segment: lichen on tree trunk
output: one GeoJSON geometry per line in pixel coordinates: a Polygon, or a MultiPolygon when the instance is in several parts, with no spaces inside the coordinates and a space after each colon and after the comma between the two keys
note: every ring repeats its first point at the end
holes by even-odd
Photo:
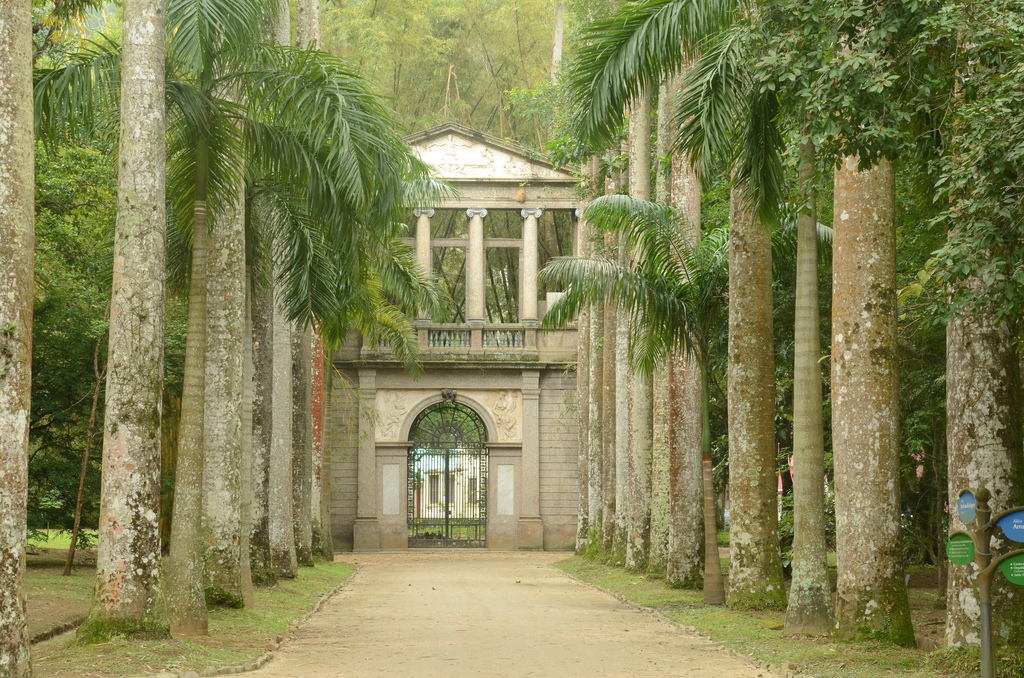
{"type": "Polygon", "coordinates": [[[273,411],[272,402],[274,382],[273,325],[273,286],[268,282],[261,288],[257,287],[253,300],[253,343],[252,466],[252,526],[250,536],[250,554],[252,578],[257,585],[273,585],[276,581],[271,559],[269,525],[269,493],[273,411]]]}
{"type": "MultiPolygon", "coordinates": [[[[698,589],[704,586],[704,531],[702,448],[702,384],[700,366],[693,356],[676,355],[669,360],[670,402],[669,480],[670,484],[669,503],[670,518],[669,535],[669,554],[667,566],[667,583],[672,587],[698,589]]],[[[701,198],[700,183],[687,156],[676,153],[672,158],[669,190],[671,203],[686,219],[687,239],[691,246],[696,246],[701,236],[701,198]]],[[[668,97],[681,86],[682,74],[671,80],[668,97]]]]}
{"type": "MultiPolygon", "coordinates": [[[[629,391],[627,489],[628,513],[626,553],[626,566],[632,570],[645,571],[648,566],[650,550],[653,434],[652,375],[641,371],[636,371],[631,376],[629,391]]],[[[631,197],[648,202],[651,198],[651,92],[645,89],[640,94],[629,120],[629,189],[631,197]]],[[[643,317],[633,317],[629,322],[642,323],[643,317]]]]}
{"type": "Polygon", "coordinates": [[[163,636],[169,631],[160,588],[160,538],[159,534],[164,323],[165,229],[165,193],[164,4],[150,0],[129,1],[124,3],[121,96],[122,130],[118,153],[119,175],[108,355],[109,370],[106,390],[102,473],[95,598],[88,619],[79,630],[79,637],[89,641],[105,640],[113,635],[163,636]]]}
{"type": "Polygon", "coordinates": [[[205,452],[203,470],[203,533],[206,544],[204,570],[208,601],[217,600],[236,607],[243,603],[241,538],[242,528],[242,414],[244,363],[245,290],[245,208],[241,173],[236,176],[235,202],[225,205],[211,221],[210,248],[207,257],[207,318],[203,448],[205,452]]]}
{"type": "MultiPolygon", "coordinates": [[[[580,313],[577,321],[578,333],[576,376],[577,454],[578,507],[577,518],[576,553],[585,553],[591,533],[590,522],[591,518],[589,494],[590,484],[589,446],[590,390],[590,326],[589,307],[585,307],[580,313]]],[[[585,220],[579,220],[578,225],[578,256],[585,257],[589,255],[589,228],[585,220]]]]}
{"type": "MultiPolygon", "coordinates": [[[[0,4],[0,678],[20,678],[30,676],[30,655],[26,618],[25,557],[26,547],[28,460],[32,374],[32,330],[34,291],[34,151],[32,97],[32,5],[25,0],[14,0],[0,4]]],[[[157,436],[156,467],[159,474],[159,416],[155,428],[157,436]]],[[[123,215],[131,225],[143,225],[136,215],[123,215]]],[[[151,290],[142,290],[143,302],[152,300],[151,290]]],[[[125,235],[119,218],[120,236],[125,235]]],[[[150,353],[153,347],[146,346],[143,352],[150,353]]],[[[138,582],[144,586],[149,581],[145,578],[138,582]]]]}
{"type": "Polygon", "coordinates": [[[269,532],[272,563],[276,576],[290,578],[297,576],[297,564],[293,521],[292,436],[292,347],[291,324],[287,317],[281,290],[278,285],[274,290],[273,329],[273,356],[272,437],[269,464],[269,532]]]}
{"type": "Polygon", "coordinates": [[[770,235],[750,208],[741,187],[732,188],[730,213],[728,377],[729,488],[731,500],[729,606],[741,609],[785,609],[786,601],[779,547],[776,474],[774,353],[772,303],[772,259],[770,235]]]}
{"type": "Polygon", "coordinates": [[[603,407],[604,379],[603,374],[604,360],[604,305],[591,303],[589,315],[590,321],[589,346],[590,355],[588,389],[589,422],[587,444],[588,470],[588,496],[590,523],[590,534],[588,538],[588,552],[594,554],[602,548],[603,532],[603,436],[604,416],[603,407]]]}
{"type": "MultiPolygon", "coordinates": [[[[946,373],[948,465],[948,501],[952,506],[963,489],[984,487],[993,494],[989,504],[995,513],[1024,504],[1024,460],[1021,455],[1020,389],[1017,352],[1011,327],[997,319],[995,307],[969,306],[948,322],[946,373]]],[[[966,566],[950,565],[947,583],[947,618],[946,635],[948,644],[978,646],[980,642],[980,607],[976,581],[978,568],[973,563],[966,566]]],[[[997,640],[1018,645],[1024,640],[1024,594],[1002,576],[992,579],[993,630],[997,640]]],[[[991,545],[994,558],[1018,546],[1005,538],[994,538],[991,545]]],[[[967,529],[955,511],[949,511],[949,531],[967,529]]],[[[982,287],[980,281],[971,278],[966,285],[976,288],[982,287]]]]}
{"type": "Polygon", "coordinates": [[[292,464],[293,492],[293,524],[296,555],[299,566],[313,567],[311,497],[312,483],[312,406],[311,355],[312,329],[293,326],[292,337],[292,385],[293,389],[292,404],[293,411],[292,430],[293,460],[292,464]]]}
{"type": "Polygon", "coordinates": [[[845,157],[835,172],[834,209],[832,351],[832,420],[836,497],[838,578],[836,604],[836,636],[841,639],[878,638],[908,646],[914,644],[904,572],[900,510],[899,449],[899,406],[898,402],[894,178],[889,160],[881,159],[870,170],[858,171],[858,157],[845,157]]]}
{"type": "MultiPolygon", "coordinates": [[[[617,419],[616,346],[617,340],[616,324],[617,313],[614,304],[603,303],[603,386],[602,407],[603,411],[602,462],[602,533],[601,550],[610,555],[614,547],[616,504],[616,431],[617,419]]],[[[605,233],[605,251],[615,249],[615,241],[610,233],[605,233]]]]}

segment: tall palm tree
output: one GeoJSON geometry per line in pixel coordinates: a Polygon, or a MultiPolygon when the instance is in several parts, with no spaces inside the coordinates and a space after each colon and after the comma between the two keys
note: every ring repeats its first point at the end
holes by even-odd
{"type": "MultiPolygon", "coordinates": [[[[406,179],[426,176],[426,170],[392,129],[387,112],[356,73],[333,57],[260,44],[277,3],[248,0],[201,5],[192,0],[174,0],[168,5],[169,51],[167,62],[171,150],[168,180],[178,242],[191,247],[190,362],[187,357],[179,469],[171,563],[175,576],[169,583],[177,629],[187,633],[203,633],[201,509],[198,490],[203,478],[204,357],[207,322],[204,307],[207,241],[217,233],[217,220],[238,223],[231,215],[241,209],[240,174],[259,177],[269,217],[264,233],[276,243],[280,280],[285,283],[278,306],[293,320],[307,324],[317,317],[336,335],[358,318],[370,336],[387,335],[401,356],[416,354],[411,329],[392,299],[416,298],[424,287],[408,257],[394,245],[397,217],[409,194],[406,179]]],[[[120,46],[110,39],[92,44],[66,68],[44,73],[37,84],[42,129],[97,128],[104,106],[117,101],[120,46]]],[[[245,251],[237,231],[219,246],[237,254],[245,251]]],[[[233,266],[232,286],[244,289],[244,266],[233,266]]],[[[233,581],[241,558],[231,557],[233,581]]]]}
{"type": "Polygon", "coordinates": [[[824,475],[824,432],[821,371],[820,366],[820,315],[819,311],[816,191],[814,187],[815,165],[815,146],[809,139],[801,145],[800,184],[803,203],[798,214],[796,300],[794,342],[793,410],[794,553],[792,561],[793,572],[785,623],[787,632],[809,635],[826,636],[831,634],[833,625],[833,607],[826,552],[824,495],[821,491],[824,475]]]}
{"type": "Polygon", "coordinates": [[[165,183],[166,163],[163,14],[161,3],[147,1],[124,4],[124,35],[129,37],[121,62],[111,61],[112,79],[124,74],[120,114],[132,132],[119,136],[119,200],[116,231],[105,418],[101,515],[108,517],[99,526],[96,597],[88,620],[79,630],[80,637],[102,641],[114,634],[167,634],[167,621],[160,596],[160,541],[158,519],[160,500],[161,439],[159,414],[162,403],[165,237],[165,183]]]}
{"type": "Polygon", "coordinates": [[[0,69],[5,75],[0,91],[0,244],[0,315],[0,508],[0,598],[0,674],[2,678],[28,676],[30,672],[29,643],[26,620],[25,560],[32,345],[32,320],[34,297],[34,140],[32,130],[32,5],[25,0],[3,2],[0,6],[0,69]]]}
{"type": "Polygon", "coordinates": [[[547,313],[544,324],[557,327],[570,321],[584,305],[604,300],[623,306],[631,317],[643,316],[644,322],[631,324],[630,342],[633,367],[640,372],[649,374],[675,352],[689,354],[700,367],[702,383],[702,454],[704,462],[705,550],[704,599],[707,604],[724,604],[725,597],[715,524],[714,492],[711,474],[710,395],[707,384],[711,355],[724,346],[728,304],[727,231],[722,228],[708,233],[698,242],[686,237],[691,230],[684,216],[670,207],[623,196],[607,196],[593,201],[583,215],[593,227],[616,232],[632,249],[634,257],[628,265],[603,257],[556,259],[541,274],[542,279],[561,286],[567,292],[547,313]]]}
{"type": "MultiPolygon", "coordinates": [[[[739,2],[699,3],[687,0],[651,0],[627,6],[609,18],[591,25],[585,36],[590,40],[569,71],[580,133],[592,143],[601,143],[621,122],[623,107],[636,100],[644,89],[679,70],[689,58],[698,59],[690,71],[677,108],[678,150],[688,153],[697,166],[716,158],[735,158],[731,218],[731,248],[733,279],[729,358],[730,466],[736,468],[731,496],[738,509],[732,525],[730,605],[741,607],[785,607],[785,598],[777,536],[777,515],[770,509],[775,465],[774,426],[774,347],[772,337],[770,228],[777,224],[782,192],[781,138],[776,123],[780,108],[776,93],[745,77],[742,65],[749,31],[728,28],[739,2]]],[[[703,176],[706,180],[713,174],[704,166],[703,176]]]]}

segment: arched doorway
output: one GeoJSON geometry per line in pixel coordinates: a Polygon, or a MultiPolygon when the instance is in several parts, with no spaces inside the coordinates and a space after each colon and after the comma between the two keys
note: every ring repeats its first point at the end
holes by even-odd
{"type": "Polygon", "coordinates": [[[486,547],[488,465],[485,426],[477,413],[464,404],[445,401],[427,407],[417,416],[410,429],[409,439],[412,443],[408,453],[408,547],[486,547]]]}

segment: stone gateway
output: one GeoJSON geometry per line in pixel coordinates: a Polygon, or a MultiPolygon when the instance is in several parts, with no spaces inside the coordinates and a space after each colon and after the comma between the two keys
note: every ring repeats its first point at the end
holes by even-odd
{"type": "Polygon", "coordinates": [[[413,547],[474,547],[501,550],[571,549],[575,546],[578,500],[575,397],[576,330],[542,331],[538,327],[549,304],[558,298],[559,290],[540,289],[537,272],[552,258],[578,253],[575,178],[509,143],[452,123],[418,133],[409,139],[420,156],[459,192],[444,204],[419,206],[410,211],[408,239],[420,266],[436,277],[444,299],[432,312],[421,310],[415,326],[424,369],[418,380],[410,376],[387,346],[373,346],[354,333],[332,359],[336,373],[324,443],[330,454],[332,522],[335,544],[350,544],[355,551],[397,550],[413,547]]]}

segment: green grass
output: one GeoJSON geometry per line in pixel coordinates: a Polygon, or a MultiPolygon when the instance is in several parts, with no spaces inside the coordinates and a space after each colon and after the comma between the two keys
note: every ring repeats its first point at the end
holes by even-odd
{"type": "MultiPolygon", "coordinates": [[[[28,539],[28,546],[33,547],[67,550],[70,546],[71,536],[71,531],[54,530],[41,530],[36,534],[28,539]]],[[[95,530],[82,530],[81,532],[88,535],[90,544],[95,545],[97,536],[95,530]]]]}
{"type": "Polygon", "coordinates": [[[106,643],[85,646],[76,644],[73,633],[33,646],[33,675],[37,678],[81,678],[86,668],[90,675],[115,676],[134,676],[162,671],[179,672],[246,663],[252,661],[265,651],[265,646],[279,635],[283,634],[291,623],[306,613],[318,599],[352,575],[355,569],[353,565],[342,563],[318,563],[315,568],[301,568],[298,579],[282,583],[274,587],[256,590],[256,606],[251,609],[214,609],[209,612],[209,637],[194,639],[171,638],[158,640],[140,641],[118,638],[106,643]]]}
{"type": "MultiPolygon", "coordinates": [[[[723,608],[703,606],[700,592],[665,588],[663,581],[638,575],[588,559],[575,556],[554,565],[566,573],[607,590],[629,601],[656,610],[679,624],[693,627],[716,642],[778,668],[781,673],[797,671],[820,678],[876,678],[889,675],[912,676],[916,678],[975,678],[979,671],[975,656],[959,651],[941,651],[928,655],[918,650],[877,643],[836,643],[829,640],[789,636],[783,633],[784,612],[738,612],[723,608]]],[[[1001,651],[1000,656],[1008,658],[1000,664],[1000,678],[1019,678],[1024,676],[1024,652],[1001,651]]]]}

